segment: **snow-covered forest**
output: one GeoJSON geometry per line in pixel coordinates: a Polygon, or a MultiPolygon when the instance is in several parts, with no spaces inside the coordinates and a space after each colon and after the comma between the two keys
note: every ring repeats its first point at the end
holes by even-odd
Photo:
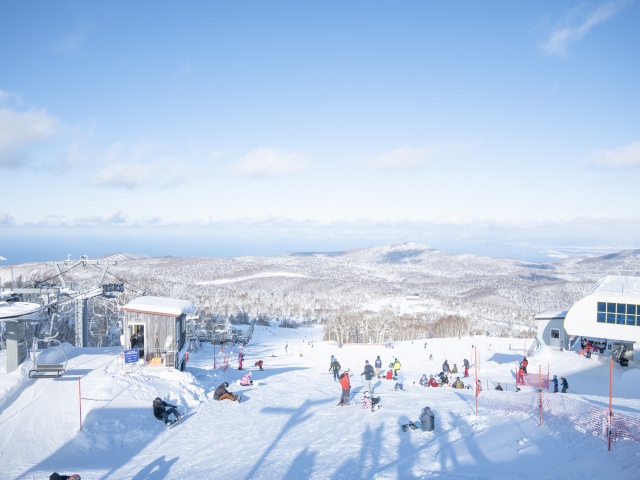
{"type": "MultiPolygon", "coordinates": [[[[494,336],[535,336],[535,315],[543,311],[567,309],[600,279],[608,274],[635,274],[640,261],[640,250],[625,251],[600,257],[564,259],[554,263],[535,263],[518,260],[447,254],[423,245],[406,243],[350,251],[323,253],[292,253],[271,257],[207,258],[149,258],[142,255],[121,254],[102,257],[102,261],[110,263],[104,282],[124,282],[125,293],[113,297],[93,296],[88,303],[92,346],[118,346],[121,324],[120,306],[141,295],[157,295],[190,300],[199,308],[191,328],[212,333],[214,324],[284,322],[291,325],[303,322],[325,324],[325,339],[340,342],[382,342],[434,337],[451,337],[478,333],[494,336]]],[[[29,263],[0,267],[0,283],[4,289],[31,286],[60,286],[61,279],[51,264],[29,263]]],[[[33,332],[36,338],[60,332],[61,337],[73,343],[75,305],[72,296],[61,300],[50,323],[38,327],[42,332],[33,332]]],[[[64,277],[67,287],[77,293],[96,287],[101,271],[96,265],[82,265],[81,261],[66,261],[64,277]]],[[[39,296],[32,296],[24,301],[42,302],[39,296]]]]}

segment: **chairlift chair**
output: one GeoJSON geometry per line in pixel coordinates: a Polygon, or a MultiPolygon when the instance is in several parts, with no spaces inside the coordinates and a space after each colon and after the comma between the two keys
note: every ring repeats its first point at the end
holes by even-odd
{"type": "Polygon", "coordinates": [[[67,368],[68,358],[61,342],[55,338],[59,332],[55,336],[46,337],[42,340],[48,344],[52,342],[57,342],[57,344],[52,347],[48,347],[37,355],[34,360],[35,368],[29,371],[29,378],[37,379],[46,378],[57,378],[61,377],[67,368]],[[61,363],[47,363],[43,361],[40,361],[42,354],[51,348],[55,348],[55,346],[59,346],[64,356],[64,361],[61,363]]]}

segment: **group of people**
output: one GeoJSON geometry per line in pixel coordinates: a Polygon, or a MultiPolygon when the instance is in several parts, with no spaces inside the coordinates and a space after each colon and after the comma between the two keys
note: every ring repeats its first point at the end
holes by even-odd
{"type": "MultiPolygon", "coordinates": [[[[563,376],[560,377],[561,392],[566,394],[569,388],[569,387],[567,379],[563,376]]],[[[558,379],[557,375],[554,375],[552,381],[552,382],[554,386],[554,393],[558,393],[558,379]]]]}

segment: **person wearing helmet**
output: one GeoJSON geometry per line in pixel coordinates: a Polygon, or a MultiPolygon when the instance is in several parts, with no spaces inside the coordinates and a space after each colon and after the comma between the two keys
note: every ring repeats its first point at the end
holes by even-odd
{"type": "Polygon", "coordinates": [[[463,389],[465,388],[464,384],[461,380],[460,377],[457,377],[456,380],[453,385],[453,388],[458,389],[463,389]]]}
{"type": "Polygon", "coordinates": [[[253,382],[251,378],[252,377],[252,373],[250,372],[248,372],[245,376],[244,375],[240,381],[240,385],[243,386],[248,386],[253,385],[253,382]]]}
{"type": "Polygon", "coordinates": [[[166,425],[169,425],[180,419],[182,416],[178,411],[176,406],[169,404],[158,397],[156,397],[153,402],[153,408],[154,416],[159,420],[163,420],[166,425]],[[169,419],[169,414],[173,414],[175,416],[175,420],[171,421],[169,419]]]}
{"type": "Polygon", "coordinates": [[[228,391],[226,387],[230,387],[228,382],[224,382],[217,387],[214,393],[214,400],[222,400],[227,399],[240,402],[241,401],[240,396],[228,391]]]}

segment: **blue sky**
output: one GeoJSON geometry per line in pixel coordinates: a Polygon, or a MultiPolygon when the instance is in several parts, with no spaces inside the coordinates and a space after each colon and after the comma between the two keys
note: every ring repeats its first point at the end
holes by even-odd
{"type": "Polygon", "coordinates": [[[0,3],[0,255],[15,262],[133,250],[154,255],[204,255],[275,254],[292,250],[328,250],[415,240],[445,250],[486,253],[478,245],[505,245],[537,251],[580,249],[616,250],[640,245],[640,1],[565,2],[431,2],[427,1],[223,2],[56,2],[7,0],[0,3]]]}

